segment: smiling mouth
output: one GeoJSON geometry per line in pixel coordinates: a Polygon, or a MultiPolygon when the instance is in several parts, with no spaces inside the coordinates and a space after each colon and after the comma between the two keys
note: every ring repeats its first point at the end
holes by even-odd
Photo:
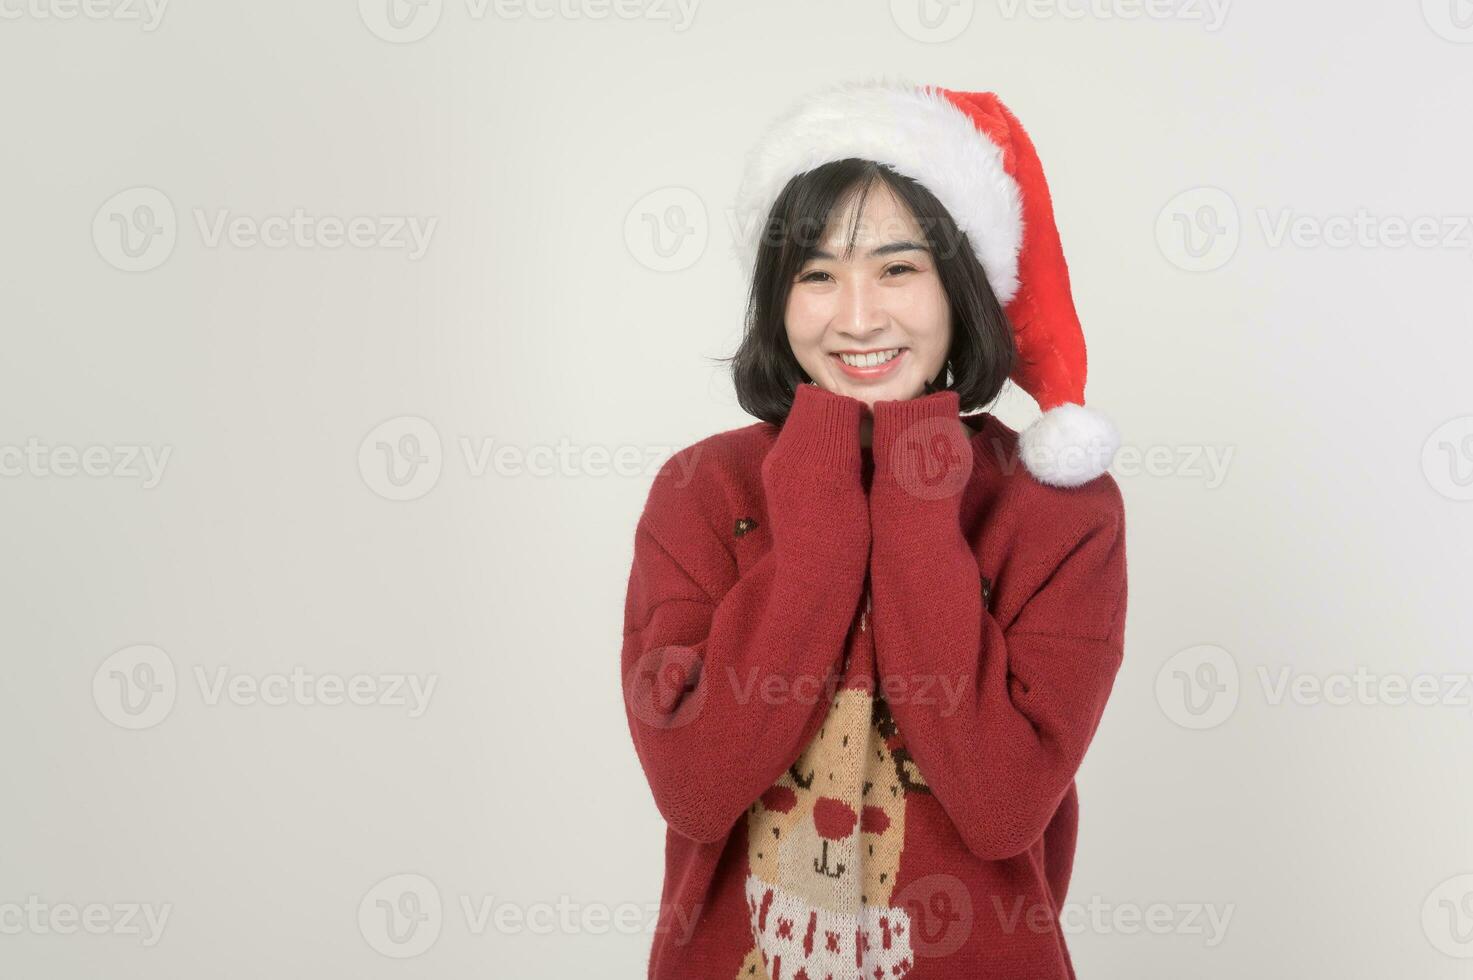
{"type": "Polygon", "coordinates": [[[863,368],[876,367],[898,356],[904,348],[891,348],[862,352],[840,351],[833,354],[843,362],[852,367],[863,368]]]}
{"type": "Polygon", "coordinates": [[[908,349],[902,347],[865,351],[836,351],[829,354],[843,373],[850,377],[860,379],[873,379],[888,375],[902,360],[908,349]]]}

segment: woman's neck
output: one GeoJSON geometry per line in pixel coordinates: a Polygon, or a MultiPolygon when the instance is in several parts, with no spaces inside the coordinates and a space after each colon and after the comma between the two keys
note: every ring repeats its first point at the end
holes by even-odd
{"type": "MultiPolygon", "coordinates": [[[[974,438],[981,428],[986,413],[975,413],[977,414],[959,416],[958,421],[962,423],[964,433],[969,439],[974,438]]],[[[861,417],[859,434],[861,449],[870,449],[872,444],[873,422],[873,415],[866,413],[861,417]]]]}

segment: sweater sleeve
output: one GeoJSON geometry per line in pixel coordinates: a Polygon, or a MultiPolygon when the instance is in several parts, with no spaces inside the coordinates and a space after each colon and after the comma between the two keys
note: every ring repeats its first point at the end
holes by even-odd
{"type": "Polygon", "coordinates": [[[826,688],[838,668],[866,575],[870,540],[859,441],[862,401],[804,383],[760,468],[772,545],[739,574],[733,550],[745,546],[733,533],[733,522],[748,515],[731,513],[719,474],[722,461],[695,459],[704,447],[700,442],[673,456],[658,473],[636,528],[621,659],[626,712],[634,744],[660,812],[675,831],[702,843],[724,841],[742,812],[794,762],[827,706],[826,688]]]}
{"type": "Polygon", "coordinates": [[[875,477],[870,494],[873,552],[870,573],[877,663],[902,736],[921,773],[971,852],[989,861],[1013,857],[1028,849],[1043,833],[1073,780],[1103,712],[1122,658],[1126,592],[1123,502],[1109,474],[1067,492],[1035,485],[1017,488],[1043,503],[1017,524],[1018,540],[999,578],[999,592],[1009,592],[1006,631],[984,603],[979,559],[960,528],[961,489],[973,468],[972,448],[957,419],[958,395],[949,389],[905,402],[876,402],[874,430],[875,477]]]}

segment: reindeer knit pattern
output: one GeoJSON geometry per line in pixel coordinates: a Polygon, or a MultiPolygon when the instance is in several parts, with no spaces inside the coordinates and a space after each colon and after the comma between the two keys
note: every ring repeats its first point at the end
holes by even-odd
{"type": "Polygon", "coordinates": [[[648,973],[651,980],[922,980],[977,976],[1007,980],[1075,980],[1059,920],[1073,865],[1078,809],[1074,776],[1094,735],[1123,656],[1126,591],[1123,501],[1109,473],[1067,490],[1037,482],[1017,459],[1017,434],[990,414],[958,418],[958,395],[948,389],[906,401],[875,402],[870,449],[859,446],[863,402],[803,383],[782,426],[763,422],[722,432],[680,450],[660,469],[636,526],[621,658],[626,709],[634,747],[666,826],[664,887],[648,973]]]}

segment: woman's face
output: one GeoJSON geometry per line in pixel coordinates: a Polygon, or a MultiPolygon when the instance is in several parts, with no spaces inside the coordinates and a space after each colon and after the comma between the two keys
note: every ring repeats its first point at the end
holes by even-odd
{"type": "Polygon", "coordinates": [[[814,255],[799,269],[786,305],[786,330],[791,348],[804,371],[821,387],[865,401],[872,409],[875,401],[912,399],[923,393],[925,384],[942,372],[951,340],[950,306],[918,223],[888,187],[878,184],[869,194],[850,256],[841,255],[852,222],[857,193],[837,213],[814,255]]]}

